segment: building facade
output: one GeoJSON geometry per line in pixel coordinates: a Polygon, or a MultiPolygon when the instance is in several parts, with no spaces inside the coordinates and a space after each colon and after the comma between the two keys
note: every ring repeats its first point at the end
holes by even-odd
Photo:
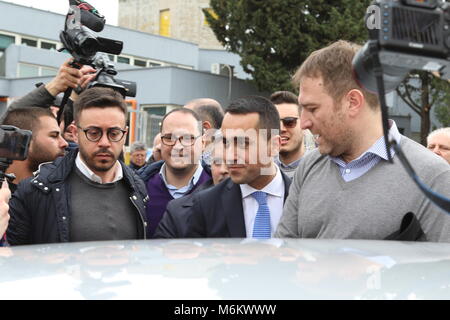
{"type": "Polygon", "coordinates": [[[119,26],[186,41],[198,44],[200,48],[207,49],[224,50],[223,46],[219,42],[205,19],[204,10],[211,10],[209,7],[209,0],[119,0],[119,26]]]}
{"type": "MultiPolygon", "coordinates": [[[[268,95],[259,91],[246,81],[249,77],[239,65],[240,57],[222,50],[201,49],[197,44],[119,27],[107,25],[98,36],[124,41],[124,46],[121,54],[117,56],[110,56],[118,71],[117,79],[129,80],[137,82],[137,97],[129,98],[130,108],[131,135],[133,139],[145,141],[150,147],[159,128],[159,121],[166,112],[182,106],[192,99],[207,97],[218,100],[224,108],[232,100],[240,96],[256,94],[268,95]],[[219,66],[229,66],[233,73],[222,70],[212,73],[219,66]]],[[[2,15],[0,22],[0,113],[3,113],[11,102],[34,89],[36,82],[48,83],[57,72],[60,65],[69,58],[69,54],[57,51],[62,45],[59,40],[59,34],[65,24],[65,16],[59,14],[0,1],[0,11],[2,15]]]]}

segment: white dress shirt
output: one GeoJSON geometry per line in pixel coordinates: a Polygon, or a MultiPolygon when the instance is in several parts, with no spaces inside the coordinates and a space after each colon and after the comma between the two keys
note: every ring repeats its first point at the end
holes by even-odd
{"type": "Polygon", "coordinates": [[[242,200],[244,215],[247,238],[251,238],[253,233],[253,229],[256,216],[259,207],[258,203],[252,194],[257,191],[261,191],[267,193],[267,203],[270,211],[271,229],[271,237],[275,232],[283,211],[285,188],[284,182],[279,168],[276,167],[277,172],[273,180],[266,186],[262,189],[258,190],[246,184],[242,184],[240,185],[242,196],[242,200]]]}
{"type": "MultiPolygon", "coordinates": [[[[89,168],[80,157],[80,153],[78,153],[75,163],[76,163],[76,166],[80,171],[85,176],[92,181],[100,184],[104,184],[103,183],[102,179],[91,170],[89,168]]],[[[123,172],[122,167],[119,162],[118,160],[115,165],[115,175],[113,181],[110,183],[113,183],[122,179],[123,177],[123,172]]]]}

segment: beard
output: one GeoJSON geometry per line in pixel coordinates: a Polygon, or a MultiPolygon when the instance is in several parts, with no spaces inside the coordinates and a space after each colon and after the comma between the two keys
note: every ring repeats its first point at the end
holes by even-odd
{"type": "Polygon", "coordinates": [[[37,171],[39,167],[40,164],[54,161],[57,157],[61,156],[65,156],[63,152],[59,153],[53,153],[53,154],[41,146],[37,145],[35,145],[32,151],[31,149],[27,158],[28,162],[28,168],[33,172],[37,171]]]}
{"type": "Polygon", "coordinates": [[[79,151],[81,156],[88,168],[94,172],[105,172],[110,170],[116,163],[118,159],[118,154],[117,156],[113,153],[107,149],[100,149],[92,154],[87,153],[80,144],[79,151]],[[99,160],[95,160],[95,156],[99,154],[103,154],[107,154],[111,156],[111,158],[99,160]]]}

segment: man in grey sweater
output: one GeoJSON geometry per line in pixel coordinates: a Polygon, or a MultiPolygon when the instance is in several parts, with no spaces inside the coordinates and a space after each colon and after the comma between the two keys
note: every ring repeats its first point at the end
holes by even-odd
{"type": "MultiPolygon", "coordinates": [[[[381,112],[377,96],[359,87],[352,77],[352,60],[359,47],[344,41],[339,41],[327,47],[312,53],[295,74],[294,81],[300,88],[299,103],[302,108],[301,129],[309,129],[317,138],[318,149],[311,152],[303,158],[295,174],[276,235],[280,237],[352,239],[384,239],[399,230],[404,215],[410,212],[416,216],[423,231],[420,240],[450,242],[450,216],[429,201],[411,180],[393,151],[394,164],[388,162],[381,121],[381,112]]],[[[430,152],[424,147],[400,134],[394,122],[390,120],[390,138],[396,140],[423,182],[442,195],[450,198],[450,168],[442,159],[430,152]]]]}

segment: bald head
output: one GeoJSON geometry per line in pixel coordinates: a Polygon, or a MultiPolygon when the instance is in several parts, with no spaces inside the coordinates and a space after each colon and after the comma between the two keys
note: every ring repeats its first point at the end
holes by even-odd
{"type": "Polygon", "coordinates": [[[189,109],[197,113],[203,123],[204,129],[210,129],[212,128],[219,129],[221,125],[223,118],[224,113],[222,108],[219,102],[213,99],[207,98],[199,98],[201,99],[196,99],[189,102],[183,108],[189,109]]]}

